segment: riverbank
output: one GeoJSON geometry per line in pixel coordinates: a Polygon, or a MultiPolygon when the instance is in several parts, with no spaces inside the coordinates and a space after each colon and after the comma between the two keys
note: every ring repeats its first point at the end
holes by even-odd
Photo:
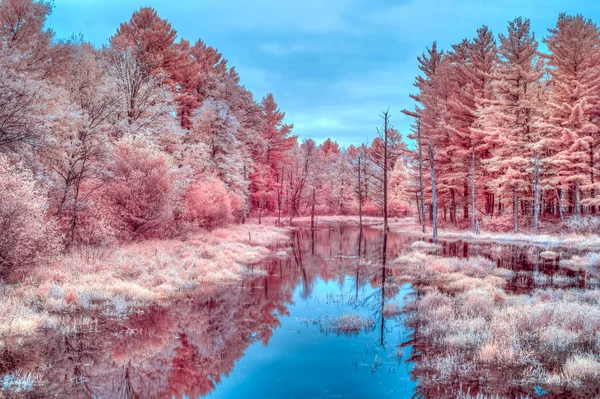
{"type": "MultiPolygon", "coordinates": [[[[510,244],[545,246],[558,246],[585,249],[600,249],[600,235],[566,234],[525,234],[482,232],[478,235],[466,230],[457,230],[446,228],[438,228],[438,239],[453,239],[465,241],[494,242],[510,244]]],[[[421,226],[412,218],[390,218],[388,222],[390,231],[402,234],[427,238],[431,238],[431,229],[428,225],[426,234],[421,232],[421,226]]],[[[316,223],[342,223],[356,225],[360,224],[358,216],[319,216],[316,223]]],[[[363,220],[363,225],[383,229],[383,218],[365,216],[363,220]]],[[[294,219],[294,223],[310,223],[310,217],[299,217],[294,219]]]]}
{"type": "Polygon", "coordinates": [[[109,248],[83,247],[62,256],[50,265],[29,271],[24,279],[19,283],[0,286],[0,338],[33,334],[43,328],[70,329],[67,321],[74,315],[93,315],[99,313],[108,316],[125,317],[145,307],[164,304],[186,290],[208,289],[213,284],[236,284],[247,273],[260,273],[260,269],[253,269],[249,267],[271,256],[272,250],[268,248],[288,241],[288,229],[265,225],[249,223],[210,231],[205,231],[180,239],[147,241],[109,248]]]}
{"type": "Polygon", "coordinates": [[[470,386],[464,381],[479,381],[485,388],[483,393],[504,397],[520,391],[524,395],[545,392],[555,395],[567,394],[577,396],[600,388],[600,291],[580,289],[538,288],[527,294],[514,294],[507,290],[507,282],[515,276],[515,272],[497,267],[495,263],[483,258],[444,258],[415,251],[401,256],[389,263],[397,279],[411,282],[415,293],[404,309],[406,317],[405,323],[414,331],[411,343],[415,352],[413,373],[419,377],[421,388],[442,389],[446,394],[458,395],[470,386]]]}

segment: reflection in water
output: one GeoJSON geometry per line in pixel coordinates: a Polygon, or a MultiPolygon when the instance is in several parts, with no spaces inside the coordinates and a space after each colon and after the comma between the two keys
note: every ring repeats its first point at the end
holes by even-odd
{"type": "MultiPolygon", "coordinates": [[[[293,234],[287,257],[274,257],[260,267],[266,272],[245,277],[238,285],[203,287],[202,292],[184,294],[168,306],[149,309],[126,320],[103,319],[96,324],[79,320],[77,332],[59,334],[53,329],[23,342],[11,342],[0,349],[0,374],[23,370],[40,374],[43,381],[29,397],[110,398],[201,397],[221,398],[388,397],[400,398],[436,397],[435,391],[417,386],[419,375],[411,375],[412,361],[418,361],[418,353],[409,346],[398,348],[412,333],[403,326],[401,317],[387,310],[396,305],[401,308],[404,297],[412,292],[410,286],[401,280],[401,270],[387,268],[387,261],[408,250],[414,239],[389,233],[386,238],[379,230],[338,225],[320,226],[318,230],[298,229],[293,234]],[[358,315],[372,326],[354,334],[331,333],[318,322],[325,320],[335,320],[345,315],[358,315]]],[[[509,287],[515,291],[529,291],[540,282],[533,273],[566,273],[558,268],[558,260],[544,261],[539,256],[539,251],[519,247],[439,241],[439,254],[445,256],[484,256],[494,260],[502,267],[522,271],[509,287]]],[[[570,272],[576,285],[589,284],[590,279],[575,272],[570,272]]],[[[542,284],[552,285],[556,282],[547,277],[542,284]]],[[[558,253],[558,259],[571,254],[558,253]]]]}
{"type": "Polygon", "coordinates": [[[409,376],[409,366],[399,359],[397,347],[408,335],[402,328],[400,317],[384,316],[383,308],[388,301],[400,304],[409,287],[400,290],[382,261],[385,253],[395,256],[402,245],[387,247],[380,231],[341,227],[315,230],[303,229],[294,232],[288,257],[271,259],[260,267],[266,271],[246,277],[237,285],[204,287],[203,292],[186,294],[164,307],[153,308],[123,320],[104,319],[97,324],[81,323],[77,332],[62,334],[49,330],[33,339],[7,345],[0,356],[0,373],[8,373],[19,369],[40,374],[44,383],[37,387],[31,397],[108,398],[200,397],[328,397],[335,395],[350,397],[411,397],[414,385],[409,376]],[[362,320],[371,320],[376,328],[365,329],[356,334],[323,334],[317,325],[305,321],[327,318],[334,320],[343,315],[360,315],[362,320]]]}

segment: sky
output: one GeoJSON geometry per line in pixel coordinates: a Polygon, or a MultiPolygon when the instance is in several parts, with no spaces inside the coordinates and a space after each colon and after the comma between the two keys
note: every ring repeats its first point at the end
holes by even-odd
{"type": "Polygon", "coordinates": [[[81,34],[85,40],[99,46],[106,44],[121,22],[127,21],[135,10],[147,6],[152,7],[176,29],[179,37],[195,42],[198,38],[219,50],[240,75],[241,81],[259,101],[266,93],[272,92],[282,111],[286,112],[286,123],[294,123],[294,133],[302,139],[312,138],[319,143],[329,137],[343,146],[371,141],[381,120],[378,115],[389,107],[394,126],[405,136],[410,132],[411,119],[401,113],[402,108],[414,109],[414,104],[408,95],[415,92],[414,79],[419,73],[416,57],[435,41],[444,50],[466,38],[474,37],[479,26],[486,25],[497,35],[505,32],[508,22],[518,16],[531,19],[532,28],[539,42],[555,24],[559,13],[581,14],[600,24],[600,3],[592,0],[368,0],[61,0],[54,0],[54,9],[48,23],[59,39],[81,34]]]}

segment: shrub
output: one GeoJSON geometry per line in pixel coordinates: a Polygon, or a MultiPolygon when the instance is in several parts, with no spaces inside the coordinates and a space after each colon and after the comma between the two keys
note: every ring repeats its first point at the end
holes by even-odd
{"type": "MultiPolygon", "coordinates": [[[[232,221],[232,206],[231,199],[223,182],[219,178],[215,178],[209,181],[197,181],[189,186],[184,196],[184,202],[185,206],[184,213],[184,219],[199,227],[212,228],[223,226],[232,221]]],[[[241,206],[241,202],[236,200],[236,207],[241,206]]]]}
{"type": "Polygon", "coordinates": [[[43,194],[36,185],[32,176],[28,173],[11,164],[8,159],[0,154],[0,276],[5,276],[17,267],[30,267],[40,263],[56,253],[58,249],[58,245],[53,226],[46,218],[45,201],[43,194]]]}
{"type": "Polygon", "coordinates": [[[576,216],[571,216],[565,220],[564,224],[567,229],[572,232],[579,233],[593,233],[597,232],[600,227],[600,217],[591,216],[587,216],[583,217],[578,221],[576,216]]]}
{"type": "Polygon", "coordinates": [[[176,175],[172,168],[168,155],[152,149],[137,146],[133,143],[121,142],[116,146],[114,161],[109,167],[112,179],[102,192],[99,206],[104,207],[113,226],[119,230],[121,238],[126,239],[149,238],[159,237],[164,235],[172,219],[172,215],[175,204],[175,189],[176,175]]]}
{"type": "MultiPolygon", "coordinates": [[[[488,217],[484,218],[481,222],[481,226],[482,230],[485,229],[485,231],[494,232],[509,232],[513,231],[514,225],[514,216],[510,213],[505,213],[504,215],[487,218],[488,217]]],[[[520,227],[524,221],[520,220],[519,219],[520,227]]]]}

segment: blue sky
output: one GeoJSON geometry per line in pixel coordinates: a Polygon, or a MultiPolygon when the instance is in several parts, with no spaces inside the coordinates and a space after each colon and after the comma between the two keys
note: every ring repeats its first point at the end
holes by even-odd
{"type": "Polygon", "coordinates": [[[150,6],[156,9],[161,17],[168,19],[180,36],[193,42],[199,38],[219,49],[241,75],[242,83],[252,91],[258,100],[268,92],[273,93],[288,121],[295,124],[294,132],[302,138],[313,138],[319,142],[330,136],[343,146],[372,140],[380,121],[378,114],[389,106],[394,124],[404,136],[408,132],[411,120],[400,113],[403,108],[413,108],[408,94],[414,92],[413,79],[419,72],[416,59],[435,39],[442,48],[474,36],[478,26],[487,25],[496,35],[505,31],[508,21],[520,16],[530,19],[539,42],[554,25],[559,13],[582,14],[598,23],[600,19],[600,2],[588,0],[486,0],[442,1],[424,0],[400,1],[380,0],[58,0],[54,0],[54,10],[48,22],[60,39],[81,33],[86,40],[101,46],[133,12],[143,6],[150,6]]]}

